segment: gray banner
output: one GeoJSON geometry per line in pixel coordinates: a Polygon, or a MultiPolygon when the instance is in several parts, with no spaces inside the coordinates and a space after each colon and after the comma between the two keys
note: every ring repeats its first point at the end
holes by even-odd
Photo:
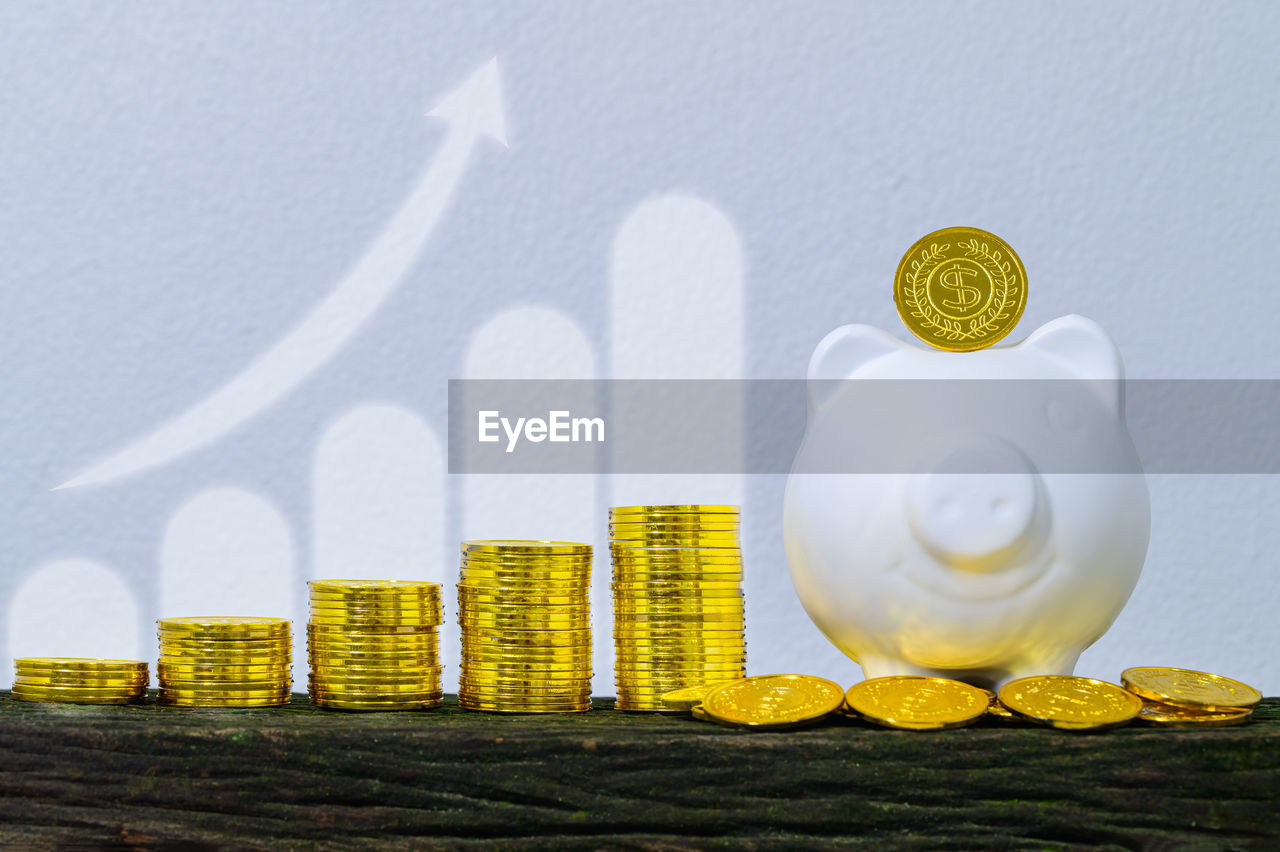
{"type": "Polygon", "coordinates": [[[713,474],[997,472],[1090,473],[1280,473],[1280,380],[1142,380],[1116,381],[861,380],[817,382],[798,380],[457,380],[449,382],[449,469],[451,473],[700,473],[713,474]]]}

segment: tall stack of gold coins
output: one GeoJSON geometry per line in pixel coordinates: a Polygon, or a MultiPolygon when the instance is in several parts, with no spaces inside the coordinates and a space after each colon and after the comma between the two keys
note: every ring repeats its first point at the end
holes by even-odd
{"type": "Polygon", "coordinates": [[[616,661],[617,709],[637,711],[663,711],[665,693],[700,684],[745,677],[744,602],[741,589],[742,559],[738,535],[739,508],[725,505],[667,505],[612,508],[610,515],[616,661]]]}
{"type": "Polygon", "coordinates": [[[15,676],[12,695],[16,700],[61,703],[90,704],[126,704],[145,702],[149,678],[148,664],[143,661],[83,658],[28,658],[15,658],[15,676]]]}
{"type": "Polygon", "coordinates": [[[462,543],[462,560],[458,587],[462,650],[459,702],[464,708],[497,712],[539,713],[587,711],[591,708],[590,689],[592,649],[589,602],[592,549],[588,544],[548,541],[475,541],[462,543]]]}
{"type": "Polygon", "coordinates": [[[439,585],[430,582],[377,580],[318,580],[310,582],[310,620],[308,625],[309,689],[311,703],[321,707],[346,710],[411,710],[440,707],[442,698],[438,629],[443,620],[439,585]]]}
{"type": "Polygon", "coordinates": [[[163,705],[190,707],[269,707],[287,704],[291,694],[291,631],[288,619],[256,617],[191,617],[158,619],[159,647],[158,678],[160,687],[156,702],[163,705]]]}

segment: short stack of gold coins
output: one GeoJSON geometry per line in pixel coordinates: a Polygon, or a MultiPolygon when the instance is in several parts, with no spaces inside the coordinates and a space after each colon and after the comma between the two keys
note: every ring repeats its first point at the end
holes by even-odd
{"type": "Polygon", "coordinates": [[[12,698],[25,701],[84,704],[127,704],[145,702],[149,680],[148,664],[143,661],[83,658],[41,658],[28,657],[14,659],[15,673],[12,698]]]}
{"type": "Polygon", "coordinates": [[[363,580],[316,580],[310,582],[310,620],[308,625],[309,689],[311,704],[331,709],[378,711],[429,709],[442,705],[442,690],[438,630],[443,618],[439,584],[421,581],[363,580]]]}
{"type": "Polygon", "coordinates": [[[158,619],[159,650],[157,702],[162,705],[186,707],[230,708],[272,707],[287,704],[291,695],[291,631],[288,619],[257,617],[192,617],[158,619]]]}
{"type": "Polygon", "coordinates": [[[610,510],[610,533],[613,568],[614,633],[616,653],[617,709],[636,711],[665,711],[663,696],[671,691],[711,682],[745,677],[744,607],[738,507],[723,505],[620,506],[610,510]]]}
{"type": "Polygon", "coordinates": [[[462,654],[458,701],[463,708],[495,712],[542,713],[587,711],[591,706],[592,647],[589,600],[592,546],[569,541],[464,541],[458,588],[462,654]]]}

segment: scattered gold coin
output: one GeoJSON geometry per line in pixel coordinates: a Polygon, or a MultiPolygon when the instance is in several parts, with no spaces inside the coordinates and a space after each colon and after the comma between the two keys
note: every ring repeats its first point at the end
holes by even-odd
{"type": "Polygon", "coordinates": [[[1096,730],[1125,724],[1137,716],[1142,707],[1141,699],[1117,685],[1094,679],[1067,675],[1048,675],[1022,678],[1006,684],[999,690],[999,699],[1006,707],[1023,716],[1053,727],[1066,730],[1096,730]]]}
{"type": "Polygon", "coordinates": [[[1010,332],[1020,319],[1025,305],[1027,290],[1026,274],[1020,259],[1010,246],[994,234],[972,227],[952,227],[930,233],[916,242],[902,258],[895,275],[894,297],[900,318],[915,336],[938,349],[957,352],[978,350],[994,344],[1010,332]]]}
{"type": "Polygon", "coordinates": [[[1237,680],[1218,675],[1187,669],[1155,667],[1133,667],[1122,672],[1121,681],[1125,688],[1142,698],[1166,704],[1180,705],[1205,711],[1228,710],[1253,707],[1263,698],[1258,690],[1237,680]]]}
{"type": "Polygon", "coordinates": [[[702,703],[707,693],[712,689],[726,684],[734,682],[738,679],[720,680],[688,687],[672,691],[663,695],[663,703],[668,710],[691,710],[694,706],[702,703]]]}
{"type": "Polygon", "coordinates": [[[1022,717],[1011,711],[1000,702],[996,693],[991,690],[983,689],[982,691],[988,695],[989,703],[987,710],[987,715],[1002,721],[1011,722],[1023,721],[1022,717]]]}
{"type": "Polygon", "coordinates": [[[706,715],[723,724],[758,729],[773,729],[793,727],[817,721],[838,709],[844,696],[840,685],[825,679],[806,675],[788,674],[748,677],[714,688],[707,693],[701,705],[706,715]]]}
{"type": "Polygon", "coordinates": [[[894,676],[866,680],[851,687],[845,697],[848,706],[861,717],[884,726],[909,730],[940,730],[965,726],[974,722],[987,712],[990,702],[987,691],[959,681],[944,678],[919,676],[894,676]]]}
{"type": "Polygon", "coordinates": [[[1181,706],[1146,701],[1138,717],[1141,722],[1161,727],[1217,727],[1241,724],[1252,715],[1252,710],[1247,708],[1213,711],[1193,711],[1181,706]]]}

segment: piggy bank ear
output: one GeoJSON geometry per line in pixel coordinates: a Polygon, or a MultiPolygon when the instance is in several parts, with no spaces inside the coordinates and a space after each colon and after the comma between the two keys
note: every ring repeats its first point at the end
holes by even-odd
{"type": "Polygon", "coordinates": [[[1082,379],[1097,380],[1097,386],[1107,402],[1118,412],[1123,408],[1123,363],[1118,349],[1110,337],[1095,321],[1073,314],[1061,317],[1043,325],[1022,342],[1021,346],[1041,352],[1058,361],[1082,379]]]}
{"type": "Polygon", "coordinates": [[[823,402],[837,387],[840,381],[851,378],[865,365],[876,359],[910,348],[895,337],[880,329],[864,324],[851,324],[840,327],[828,334],[816,347],[809,363],[808,374],[810,398],[815,403],[823,402]]]}

